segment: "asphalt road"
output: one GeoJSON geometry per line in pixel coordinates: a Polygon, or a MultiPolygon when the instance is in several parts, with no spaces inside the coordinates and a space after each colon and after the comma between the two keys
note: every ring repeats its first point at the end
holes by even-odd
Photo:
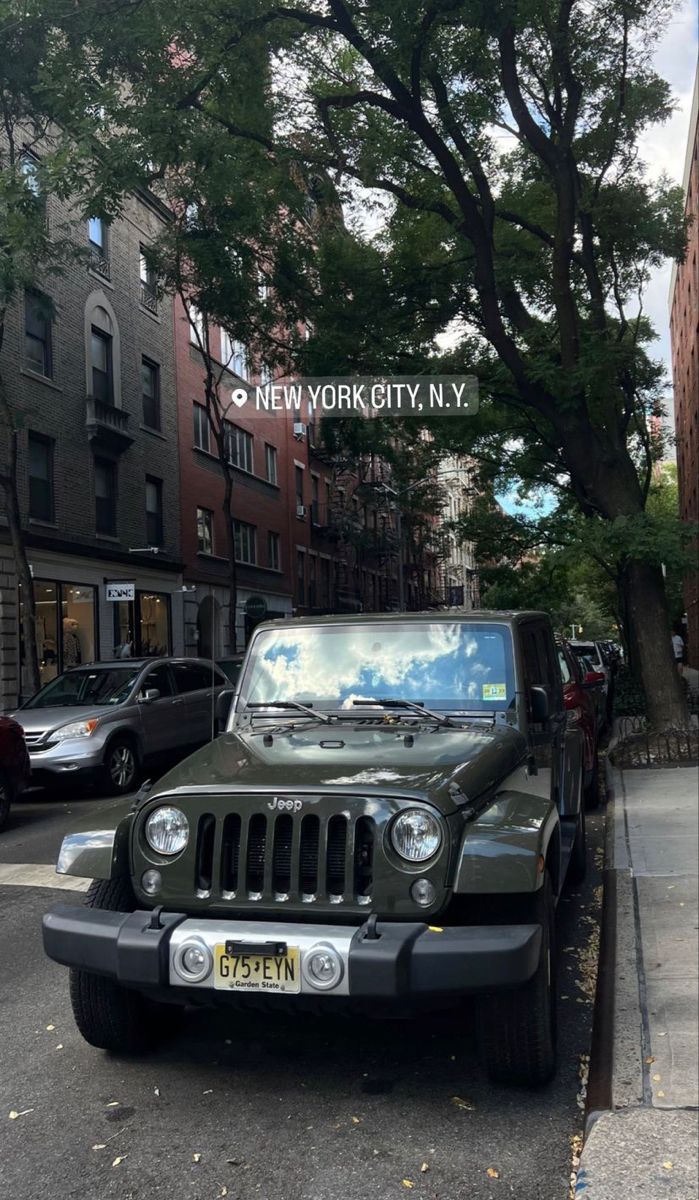
{"type": "Polygon", "coordinates": [[[542,1091],[507,1090],[489,1084],[476,1061],[470,1008],[413,1022],[387,1022],[190,1014],[175,1041],[143,1060],[117,1059],[88,1047],[75,1030],[68,1002],[66,971],[43,957],[39,919],[52,904],[80,894],[53,890],[50,872],[14,869],[12,885],[1,865],[53,865],[63,835],[77,812],[100,806],[99,800],[58,800],[32,792],[14,811],[0,839],[0,1194],[3,1200],[103,1200],[217,1200],[391,1200],[411,1194],[424,1200],[492,1200],[566,1200],[570,1173],[571,1137],[581,1130],[582,1116],[578,1099],[581,1057],[589,1053],[592,977],[599,908],[599,866],[603,816],[588,816],[590,867],[585,888],[565,895],[559,907],[561,1064],[554,1083],[542,1091]]]}

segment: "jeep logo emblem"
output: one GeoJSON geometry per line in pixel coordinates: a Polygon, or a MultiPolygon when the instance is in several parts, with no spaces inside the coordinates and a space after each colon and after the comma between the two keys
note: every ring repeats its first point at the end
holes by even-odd
{"type": "Polygon", "coordinates": [[[275,796],[272,801],[268,803],[267,807],[271,810],[297,812],[302,808],[302,801],[298,799],[294,800],[288,799],[281,799],[275,796]]]}

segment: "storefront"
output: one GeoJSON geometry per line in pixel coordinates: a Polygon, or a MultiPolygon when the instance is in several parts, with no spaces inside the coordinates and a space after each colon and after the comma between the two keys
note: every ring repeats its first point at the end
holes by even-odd
{"type": "MultiPolygon", "coordinates": [[[[229,592],[227,588],[203,584],[193,584],[184,588],[184,620],[186,653],[206,657],[225,657],[229,652],[228,620],[229,616],[229,592]]],[[[245,649],[253,629],[263,620],[290,617],[292,613],[292,598],[290,594],[261,589],[253,591],[248,587],[240,586],[237,595],[236,648],[239,653],[245,649]]]]}
{"type": "MultiPolygon", "coordinates": [[[[177,572],[158,570],[135,563],[138,568],[127,581],[124,566],[113,562],[75,556],[63,556],[47,551],[31,551],[30,556],[36,614],[36,631],[40,678],[42,685],[74,665],[122,657],[145,657],[184,652],[181,575],[177,572]],[[122,594],[130,598],[114,599],[114,584],[121,581],[128,583],[122,594]]],[[[16,634],[20,665],[20,693],[26,697],[29,690],[24,663],[21,589],[17,588],[16,634]]]]}

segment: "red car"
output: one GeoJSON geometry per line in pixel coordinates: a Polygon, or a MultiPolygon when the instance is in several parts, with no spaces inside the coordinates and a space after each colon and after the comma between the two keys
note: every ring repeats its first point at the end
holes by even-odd
{"type": "Polygon", "coordinates": [[[557,644],[563,684],[563,693],[569,726],[578,727],[582,730],[584,741],[584,773],[583,780],[585,804],[588,808],[595,808],[599,801],[599,776],[597,707],[592,691],[605,681],[604,673],[593,671],[585,672],[581,663],[566,642],[562,641],[557,644]]]}
{"type": "Polygon", "coordinates": [[[0,716],[0,830],[6,822],[11,804],[20,794],[29,782],[30,764],[22,728],[17,722],[8,717],[0,716]]]}

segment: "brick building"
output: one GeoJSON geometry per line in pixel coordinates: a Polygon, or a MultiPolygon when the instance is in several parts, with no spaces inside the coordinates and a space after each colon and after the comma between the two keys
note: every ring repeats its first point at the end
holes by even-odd
{"type": "MultiPolygon", "coordinates": [[[[674,265],[670,292],[670,319],[680,513],[683,520],[699,524],[699,126],[698,115],[699,93],[699,71],[695,81],[684,175],[685,211],[691,222],[687,252],[684,263],[674,265]]],[[[684,592],[687,621],[686,636],[688,663],[695,668],[699,668],[699,572],[696,568],[687,575],[684,592]]]]}
{"type": "MultiPolygon", "coordinates": [[[[128,645],[134,655],[182,650],[182,593],[172,303],[157,295],[146,252],[168,214],[154,197],[144,192],[127,199],[122,216],[109,226],[100,220],[82,221],[64,200],[40,195],[50,229],[66,227],[87,255],[69,262],[62,273],[38,281],[38,290],[27,290],[8,312],[0,361],[11,407],[21,426],[18,469],[20,506],[35,593],[40,674],[44,683],[73,663],[111,657],[128,645]],[[119,583],[126,598],[115,601],[109,584],[119,583]],[[51,298],[55,313],[49,314],[43,297],[51,298]]],[[[0,710],[12,707],[24,690],[21,670],[20,597],[7,528],[0,506],[0,710]]],[[[28,173],[34,168],[33,156],[27,156],[28,173]]]]}

